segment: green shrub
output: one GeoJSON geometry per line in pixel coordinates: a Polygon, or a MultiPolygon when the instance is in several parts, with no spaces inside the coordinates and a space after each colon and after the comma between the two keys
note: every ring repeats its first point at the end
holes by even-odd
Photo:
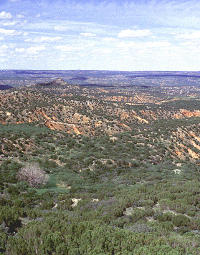
{"type": "Polygon", "coordinates": [[[0,224],[5,223],[5,227],[9,228],[8,229],[8,232],[11,233],[15,232],[21,225],[20,215],[21,217],[23,214],[23,213],[20,209],[13,207],[3,206],[0,211],[0,224]]]}
{"type": "Polygon", "coordinates": [[[173,214],[169,213],[162,213],[155,218],[161,222],[166,222],[167,220],[167,222],[172,220],[173,216],[173,214]]]}
{"type": "Polygon", "coordinates": [[[178,227],[187,226],[190,224],[190,219],[184,215],[177,215],[173,217],[172,220],[173,224],[178,227]]]}
{"type": "Polygon", "coordinates": [[[2,251],[3,253],[2,254],[5,252],[8,238],[8,235],[5,233],[0,231],[0,255],[2,251]]]}

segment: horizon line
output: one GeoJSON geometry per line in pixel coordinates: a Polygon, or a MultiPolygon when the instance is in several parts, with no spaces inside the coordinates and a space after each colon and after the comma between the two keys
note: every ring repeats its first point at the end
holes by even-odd
{"type": "Polygon", "coordinates": [[[102,69],[0,69],[0,71],[100,71],[117,72],[200,72],[200,70],[130,70],[118,70],[102,69]]]}

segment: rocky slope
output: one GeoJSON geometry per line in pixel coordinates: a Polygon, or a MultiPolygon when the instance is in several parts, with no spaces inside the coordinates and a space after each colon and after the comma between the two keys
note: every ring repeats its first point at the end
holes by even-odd
{"type": "MultiPolygon", "coordinates": [[[[152,147],[155,141],[162,143],[166,150],[172,157],[184,160],[188,158],[194,161],[198,161],[200,150],[199,124],[200,112],[200,102],[197,94],[195,97],[189,94],[187,98],[175,95],[173,98],[169,87],[167,96],[163,96],[161,92],[148,90],[145,92],[137,88],[127,90],[92,88],[85,88],[77,86],[73,86],[66,83],[61,79],[57,80],[35,86],[0,92],[0,125],[30,123],[47,127],[52,130],[78,135],[95,136],[107,134],[112,137],[121,132],[142,132],[143,140],[149,140],[152,147]]],[[[28,140],[23,150],[28,152],[30,148],[34,148],[34,142],[28,140]]],[[[9,145],[9,141],[2,139],[2,151],[5,150],[3,144],[9,145]]],[[[20,148],[18,141],[14,146],[20,148]]],[[[157,161],[162,160],[157,158],[152,161],[157,161]]]]}

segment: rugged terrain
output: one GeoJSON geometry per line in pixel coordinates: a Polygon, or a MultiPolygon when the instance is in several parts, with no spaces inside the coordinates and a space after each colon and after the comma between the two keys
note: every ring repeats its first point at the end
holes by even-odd
{"type": "Polygon", "coordinates": [[[181,159],[185,159],[188,157],[193,160],[198,159],[200,147],[199,127],[200,109],[200,92],[191,88],[176,88],[176,93],[173,88],[142,89],[138,87],[130,89],[118,89],[84,88],[77,86],[69,85],[60,78],[52,82],[42,83],[26,88],[15,89],[8,91],[2,91],[0,94],[0,123],[4,125],[9,124],[22,124],[31,123],[35,125],[45,126],[52,130],[60,131],[70,134],[92,136],[98,136],[105,134],[111,137],[118,133],[135,131],[136,132],[143,132],[144,140],[148,140],[148,137],[157,141],[165,144],[171,154],[181,159]],[[154,131],[155,127],[157,127],[158,131],[154,131]],[[158,132],[160,124],[161,130],[158,132]],[[184,96],[182,94],[185,89],[184,96]]]}
{"type": "Polygon", "coordinates": [[[111,87],[70,85],[60,78],[52,81],[42,82],[29,86],[8,89],[0,91],[0,206],[0,253],[13,255],[42,254],[96,254],[132,254],[136,255],[149,254],[175,255],[200,253],[200,201],[199,197],[200,133],[200,90],[198,86],[165,86],[161,82],[160,86],[139,86],[111,87]],[[37,164],[48,177],[48,182],[35,187],[19,178],[21,169],[28,164],[37,164]]]}

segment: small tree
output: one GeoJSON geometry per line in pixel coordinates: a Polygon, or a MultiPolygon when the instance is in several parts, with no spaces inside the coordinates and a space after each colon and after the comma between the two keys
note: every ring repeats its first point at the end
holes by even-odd
{"type": "Polygon", "coordinates": [[[48,179],[48,175],[40,168],[39,164],[35,163],[28,163],[22,168],[21,169],[18,174],[18,179],[22,181],[26,181],[28,182],[30,186],[34,187],[38,187],[38,186],[46,184],[48,179]]]}

